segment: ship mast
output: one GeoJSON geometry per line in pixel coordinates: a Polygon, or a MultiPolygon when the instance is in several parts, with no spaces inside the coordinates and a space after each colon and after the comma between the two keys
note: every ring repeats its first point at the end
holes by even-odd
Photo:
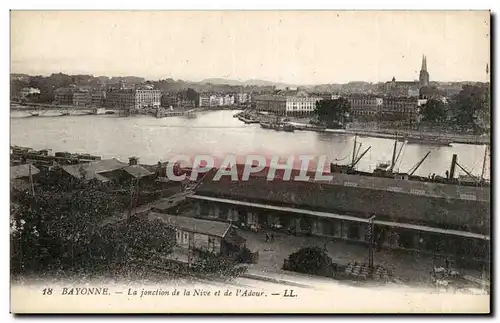
{"type": "Polygon", "coordinates": [[[484,180],[485,167],[486,165],[487,155],[489,147],[490,146],[486,145],[485,151],[483,159],[483,163],[481,176],[481,180],[484,180]]]}
{"type": "Polygon", "coordinates": [[[355,162],[356,153],[357,139],[357,135],[355,135],[354,142],[354,144],[352,156],[352,161],[351,165],[354,166],[355,162]]]}
{"type": "Polygon", "coordinates": [[[396,136],[394,144],[392,159],[390,169],[391,173],[393,171],[395,164],[396,155],[397,143],[397,133],[396,136]]]}

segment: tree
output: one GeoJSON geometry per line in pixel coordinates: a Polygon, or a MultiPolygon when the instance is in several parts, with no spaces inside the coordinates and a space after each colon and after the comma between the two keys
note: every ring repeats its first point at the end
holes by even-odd
{"type": "Polygon", "coordinates": [[[323,276],[331,276],[333,273],[333,267],[332,260],[327,254],[325,250],[319,247],[305,247],[300,249],[296,252],[291,254],[285,262],[283,269],[297,272],[323,276]]]}
{"type": "Polygon", "coordinates": [[[343,126],[345,118],[347,118],[350,110],[350,103],[344,98],[340,98],[332,100],[321,100],[316,102],[316,106],[314,112],[320,122],[322,122],[325,126],[330,127],[336,127],[343,126]]]}
{"type": "Polygon", "coordinates": [[[463,129],[471,128],[476,129],[477,127],[475,121],[477,115],[477,111],[484,110],[489,110],[489,90],[486,86],[468,85],[464,85],[461,91],[457,95],[453,97],[451,104],[454,116],[454,120],[457,126],[463,129]]]}
{"type": "Polygon", "coordinates": [[[200,250],[196,250],[196,259],[192,266],[192,270],[197,273],[207,275],[216,274],[225,277],[235,277],[242,274],[246,271],[246,267],[239,267],[236,262],[227,257],[220,255],[216,255],[211,252],[204,250],[200,250]]]}
{"type": "Polygon", "coordinates": [[[421,114],[423,118],[422,121],[430,123],[436,125],[441,125],[445,123],[448,115],[446,107],[444,103],[440,100],[433,99],[429,99],[423,106],[421,110],[421,114]]]}
{"type": "Polygon", "coordinates": [[[195,107],[198,107],[199,105],[199,93],[198,93],[194,90],[192,88],[188,88],[186,92],[186,96],[188,100],[196,102],[195,103],[195,107]]]}
{"type": "Polygon", "coordinates": [[[30,86],[28,85],[30,84],[26,81],[14,79],[15,80],[11,80],[10,85],[10,94],[11,98],[18,96],[22,88],[30,86]]]}
{"type": "Polygon", "coordinates": [[[171,252],[175,244],[175,231],[160,220],[150,220],[136,216],[116,222],[112,222],[101,230],[94,245],[97,254],[107,254],[108,258],[112,258],[114,263],[127,264],[132,258],[144,260],[155,260],[156,257],[165,255],[171,252]]]}
{"type": "Polygon", "coordinates": [[[12,200],[17,207],[11,222],[12,232],[11,236],[12,250],[12,268],[15,272],[34,271],[50,269],[58,269],[77,268],[87,262],[83,259],[92,257],[88,250],[95,234],[103,220],[123,211],[124,206],[118,202],[108,193],[104,191],[94,182],[82,183],[82,187],[71,191],[62,191],[56,187],[48,186],[35,186],[35,197],[28,191],[12,191],[12,200]]]}

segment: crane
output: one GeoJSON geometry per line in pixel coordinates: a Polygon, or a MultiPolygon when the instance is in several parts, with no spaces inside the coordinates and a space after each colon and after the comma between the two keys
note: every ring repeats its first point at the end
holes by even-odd
{"type": "Polygon", "coordinates": [[[409,176],[413,176],[413,175],[418,169],[428,156],[430,155],[431,151],[429,151],[423,158],[408,171],[409,172],[409,176]]]}
{"type": "Polygon", "coordinates": [[[356,165],[363,157],[371,148],[371,146],[369,146],[357,159],[353,162],[352,166],[353,170],[356,165]]]}

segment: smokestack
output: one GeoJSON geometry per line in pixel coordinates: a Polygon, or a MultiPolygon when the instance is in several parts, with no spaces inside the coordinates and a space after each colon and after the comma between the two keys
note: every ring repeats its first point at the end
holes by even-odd
{"type": "Polygon", "coordinates": [[[457,161],[457,154],[453,154],[452,159],[451,167],[450,168],[449,179],[453,179],[454,177],[455,170],[457,161]]]}

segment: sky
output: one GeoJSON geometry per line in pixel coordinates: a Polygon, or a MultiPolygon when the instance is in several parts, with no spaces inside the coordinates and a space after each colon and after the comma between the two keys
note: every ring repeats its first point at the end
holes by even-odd
{"type": "Polygon", "coordinates": [[[486,66],[490,60],[490,16],[489,11],[206,11],[11,11],[11,72],[46,75],[53,73],[86,74],[109,76],[138,76],[153,80],[169,78],[197,81],[207,78],[226,78],[236,80],[258,79],[293,84],[345,83],[352,81],[384,82],[394,78],[401,81],[418,79],[422,56],[427,55],[427,65],[431,81],[487,81],[486,66]]]}

